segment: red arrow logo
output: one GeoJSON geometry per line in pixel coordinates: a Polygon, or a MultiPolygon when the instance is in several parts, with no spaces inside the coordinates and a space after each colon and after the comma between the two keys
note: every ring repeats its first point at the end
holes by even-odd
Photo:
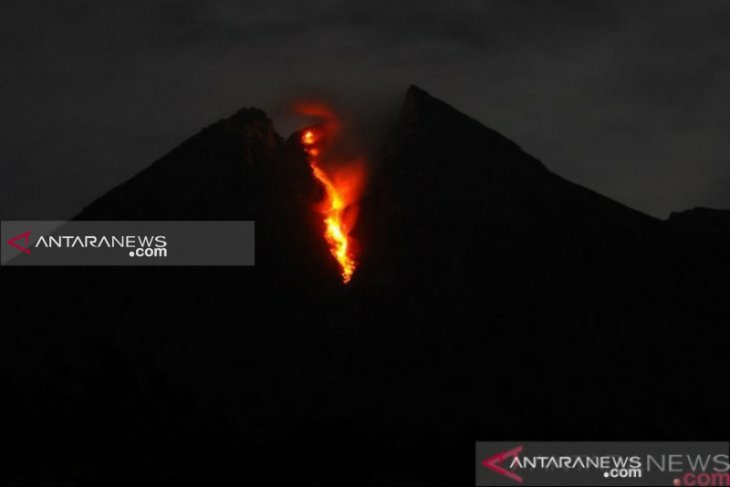
{"type": "Polygon", "coordinates": [[[26,232],[12,238],[7,241],[8,244],[14,248],[22,252],[27,254],[31,254],[31,252],[26,246],[29,246],[30,235],[31,231],[30,230],[26,232]],[[16,243],[19,240],[25,240],[25,247],[16,243]]]}
{"type": "Polygon", "coordinates": [[[523,482],[522,477],[513,472],[506,469],[501,466],[502,462],[509,458],[516,457],[523,451],[523,446],[519,446],[511,450],[499,453],[482,461],[482,465],[501,475],[505,476],[519,483],[523,482]]]}

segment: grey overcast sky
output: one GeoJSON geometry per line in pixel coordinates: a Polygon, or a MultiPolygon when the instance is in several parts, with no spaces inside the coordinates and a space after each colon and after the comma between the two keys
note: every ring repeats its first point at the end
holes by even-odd
{"type": "Polygon", "coordinates": [[[141,169],[204,126],[249,104],[261,107],[281,124],[287,99],[309,89],[335,97],[355,111],[374,102],[401,96],[412,82],[516,141],[557,173],[643,211],[663,217],[671,211],[696,206],[730,207],[730,0],[675,1],[505,0],[332,1],[134,0],[107,2],[84,0],[3,0],[0,4],[0,53],[2,57],[0,137],[0,219],[59,219],[71,216],[88,202],[141,169]]]}

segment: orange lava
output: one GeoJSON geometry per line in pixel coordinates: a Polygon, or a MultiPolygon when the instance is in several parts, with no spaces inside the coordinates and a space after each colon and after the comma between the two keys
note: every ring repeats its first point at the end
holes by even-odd
{"type": "Polygon", "coordinates": [[[324,189],[325,196],[319,207],[325,226],[324,237],[333,256],[340,266],[342,279],[345,284],[349,283],[357,268],[356,242],[350,234],[357,218],[358,201],[364,179],[363,165],[358,161],[336,166],[328,165],[326,170],[321,157],[331,142],[331,134],[324,126],[305,130],[301,136],[301,141],[307,154],[313,175],[324,189]]]}

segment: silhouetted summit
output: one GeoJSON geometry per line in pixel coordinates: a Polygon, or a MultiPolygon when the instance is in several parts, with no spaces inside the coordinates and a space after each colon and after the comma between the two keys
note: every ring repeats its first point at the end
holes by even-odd
{"type": "Polygon", "coordinates": [[[259,109],[251,108],[241,110],[232,116],[207,127],[130,180],[113,189],[81,212],[77,219],[131,219],[157,220],[240,219],[253,218],[260,203],[261,187],[257,182],[262,172],[280,158],[283,143],[281,137],[275,133],[271,120],[259,109]]]}
{"type": "Polygon", "coordinates": [[[705,208],[693,208],[695,209],[672,213],[668,221],[671,226],[678,230],[702,235],[708,238],[724,236],[726,238],[730,238],[730,210],[721,210],[705,208]]]}
{"type": "Polygon", "coordinates": [[[661,222],[557,176],[513,142],[416,87],[411,87],[379,171],[372,179],[360,231],[364,239],[372,238],[382,243],[382,249],[374,242],[367,257],[378,263],[364,267],[364,272],[380,273],[377,280],[401,287],[400,278],[413,278],[414,285],[463,289],[473,292],[488,284],[523,287],[527,275],[530,280],[555,279],[606,281],[600,273],[653,272],[650,262],[643,262],[645,257],[662,253],[665,245],[661,222]],[[398,271],[383,265],[384,260],[390,262],[398,271]]]}

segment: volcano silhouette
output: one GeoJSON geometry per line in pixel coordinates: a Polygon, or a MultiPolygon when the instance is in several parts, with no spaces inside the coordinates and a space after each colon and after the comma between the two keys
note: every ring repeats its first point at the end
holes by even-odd
{"type": "Polygon", "coordinates": [[[83,486],[114,478],[127,483],[189,481],[226,485],[259,477],[305,485],[473,485],[473,442],[485,440],[717,440],[728,437],[728,403],[719,399],[724,378],[722,334],[730,316],[725,283],[730,270],[727,213],[695,209],[662,222],[557,176],[513,142],[416,87],[409,88],[400,115],[374,164],[355,234],[363,249],[360,266],[351,283],[344,287],[321,234],[321,220],[311,207],[321,196],[296,137],[282,138],[262,110],[245,109],[208,127],[128,181],[99,198],[76,217],[83,220],[256,220],[256,257],[254,268],[144,268],[8,269],[10,318],[3,354],[14,409],[7,430],[13,445],[11,478],[69,478],[83,486]]]}

